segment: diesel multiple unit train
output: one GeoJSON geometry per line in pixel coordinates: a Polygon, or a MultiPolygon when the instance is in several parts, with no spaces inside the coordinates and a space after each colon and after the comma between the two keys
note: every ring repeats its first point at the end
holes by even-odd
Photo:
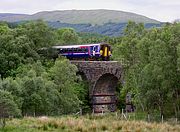
{"type": "Polygon", "coordinates": [[[53,46],[52,49],[55,50],[58,54],[59,55],[64,56],[71,60],[91,60],[89,61],[98,60],[109,61],[111,56],[112,56],[112,50],[110,45],[105,43],[99,43],[97,44],[92,44],[80,45],[76,45],[60,46],[53,46]]]}

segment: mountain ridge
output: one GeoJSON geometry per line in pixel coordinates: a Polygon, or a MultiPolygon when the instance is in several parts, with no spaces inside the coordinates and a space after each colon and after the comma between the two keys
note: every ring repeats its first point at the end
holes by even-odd
{"type": "Polygon", "coordinates": [[[96,9],[98,10],[64,10],[46,11],[42,11],[31,15],[27,14],[22,14],[4,13],[0,13],[0,21],[15,22],[21,21],[25,21],[41,19],[45,21],[53,22],[58,21],[62,23],[79,24],[85,24],[102,25],[106,23],[122,23],[130,21],[128,20],[134,21],[138,23],[140,22],[145,23],[155,23],[157,24],[161,22],[154,19],[149,18],[145,16],[134,13],[122,11],[112,10],[100,9],[96,9]]]}

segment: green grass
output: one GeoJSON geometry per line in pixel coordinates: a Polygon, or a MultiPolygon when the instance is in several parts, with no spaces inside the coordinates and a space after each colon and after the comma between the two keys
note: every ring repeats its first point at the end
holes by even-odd
{"type": "Polygon", "coordinates": [[[103,131],[113,132],[120,131],[124,132],[126,131],[141,132],[145,132],[149,131],[158,132],[175,131],[179,132],[180,130],[180,125],[171,125],[167,123],[150,123],[143,121],[130,121],[122,120],[121,117],[113,115],[97,116],[85,115],[87,116],[82,116],[78,117],[72,116],[57,117],[37,118],[28,117],[21,119],[14,119],[7,121],[7,125],[4,129],[0,128],[0,131],[5,132],[42,132],[46,131],[61,132],[79,131],[84,132],[91,132],[98,131],[96,132],[103,131]]]}

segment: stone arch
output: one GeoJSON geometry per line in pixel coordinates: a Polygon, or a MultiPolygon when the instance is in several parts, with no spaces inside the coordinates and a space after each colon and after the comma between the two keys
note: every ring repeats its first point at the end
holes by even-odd
{"type": "Polygon", "coordinates": [[[116,85],[118,82],[118,78],[114,75],[110,73],[106,73],[102,75],[101,75],[97,81],[96,80],[95,88],[93,90],[93,95],[96,91],[96,93],[103,93],[107,92],[111,93],[114,92],[117,85],[116,85]]]}
{"type": "Polygon", "coordinates": [[[114,112],[116,110],[116,106],[117,98],[115,94],[116,93],[116,89],[118,81],[119,80],[114,74],[106,73],[99,77],[99,78],[96,82],[93,89],[92,94],[92,104],[93,110],[95,113],[106,112],[114,112]]]}
{"type": "MultiPolygon", "coordinates": [[[[123,82],[123,76],[122,78],[123,72],[123,70],[121,64],[120,64],[116,61],[71,61],[71,63],[77,66],[80,73],[84,73],[82,74],[85,75],[87,80],[89,84],[89,89],[88,87],[89,93],[89,97],[92,108],[93,106],[93,110],[96,110],[97,109],[94,109],[95,103],[99,103],[96,101],[101,100],[102,100],[97,106],[100,106],[100,104],[103,104],[103,97],[107,102],[108,98],[113,101],[116,102],[116,96],[112,95],[116,92],[111,92],[116,90],[114,90],[117,85],[118,80],[121,82],[123,82]],[[98,96],[98,94],[105,94],[109,95],[105,97],[105,98],[102,96],[98,96]],[[103,87],[106,87],[104,91],[103,92],[103,87]],[[103,86],[103,82],[105,83],[104,86],[103,86]],[[98,90],[100,91],[102,92],[98,92],[98,90]],[[101,88],[102,90],[100,90],[101,88]]],[[[108,109],[101,109],[100,112],[107,110],[108,111],[115,111],[116,108],[116,104],[109,104],[106,102],[107,103],[106,107],[108,107],[108,109]]]]}

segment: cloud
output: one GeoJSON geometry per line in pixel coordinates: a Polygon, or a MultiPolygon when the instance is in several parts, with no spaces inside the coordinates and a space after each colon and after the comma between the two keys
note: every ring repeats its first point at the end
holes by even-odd
{"type": "Polygon", "coordinates": [[[59,10],[84,9],[104,9],[119,10],[132,12],[146,16],[152,18],[162,21],[172,21],[177,18],[180,18],[180,12],[179,14],[180,8],[180,0],[90,0],[39,0],[1,0],[0,7],[0,12],[13,13],[23,13],[32,14],[41,11],[59,10]]]}
{"type": "Polygon", "coordinates": [[[50,0],[52,1],[46,0],[27,0],[29,1],[23,0],[2,0],[0,6],[0,11],[3,12],[10,12],[27,13],[34,13],[38,11],[47,10],[51,10],[53,6],[60,2],[63,4],[66,0],[50,0]]]}

